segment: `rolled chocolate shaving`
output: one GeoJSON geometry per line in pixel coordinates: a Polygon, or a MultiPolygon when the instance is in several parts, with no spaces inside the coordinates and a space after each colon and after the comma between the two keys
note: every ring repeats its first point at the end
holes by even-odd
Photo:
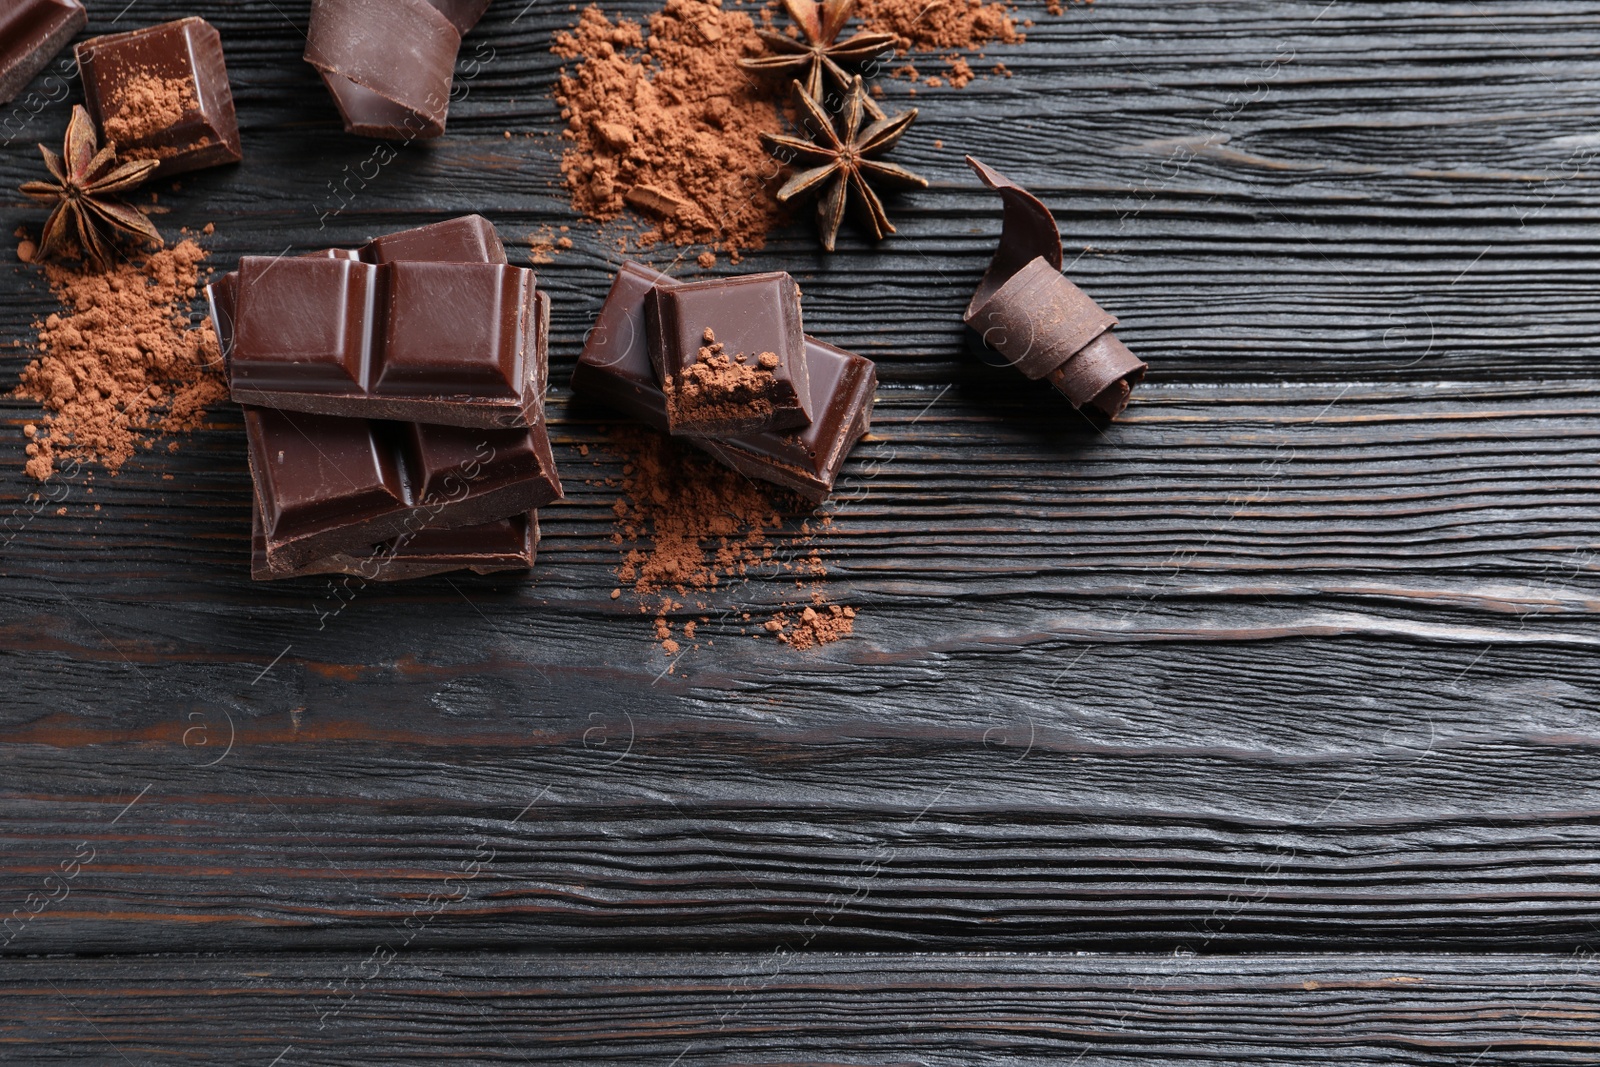
{"type": "Polygon", "coordinates": [[[444,133],[456,60],[463,34],[475,24],[486,8],[488,0],[441,0],[436,4],[421,0],[313,0],[304,59],[318,69],[340,112],[348,133],[379,138],[431,139],[444,133]]]}
{"type": "Polygon", "coordinates": [[[990,266],[980,283],[967,312],[969,319],[980,305],[988,302],[997,290],[1031,261],[1041,257],[1059,272],[1064,264],[1063,248],[1056,222],[1048,208],[1037,197],[971,155],[966,160],[984,184],[1001,196],[1003,203],[1002,238],[990,266]]]}
{"type": "Polygon", "coordinates": [[[1075,405],[1112,419],[1120,414],[1147,367],[1111,333],[1118,321],[1061,274],[1063,255],[1059,231],[1050,211],[1037,197],[969,155],[967,161],[984,184],[1001,195],[1004,205],[1002,235],[994,257],[963,318],[988,347],[1030,379],[1046,379],[1075,405]]]}

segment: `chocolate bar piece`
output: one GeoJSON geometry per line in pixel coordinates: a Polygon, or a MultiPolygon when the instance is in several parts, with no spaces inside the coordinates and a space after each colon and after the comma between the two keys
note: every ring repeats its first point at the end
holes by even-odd
{"type": "Polygon", "coordinates": [[[965,314],[964,321],[980,336],[983,344],[1031,379],[1045,378],[1075,406],[1107,420],[1121,414],[1147,367],[1111,333],[1118,321],[1062,275],[1063,254],[1058,228],[1048,208],[1035,196],[969,155],[966,160],[985,185],[999,193],[1004,203],[1003,229],[998,249],[965,314]]]}
{"type": "Polygon", "coordinates": [[[488,6],[484,0],[313,0],[304,59],[318,69],[342,116],[346,132],[363,136],[409,140],[436,138],[444,132],[456,59],[462,36],[476,24],[488,6]]]}
{"type": "MultiPolygon", "coordinates": [[[[481,216],[473,214],[378,237],[356,250],[326,249],[305,254],[305,258],[328,258],[380,263],[414,260],[418,261],[504,264],[508,262],[504,247],[493,225],[481,216]]],[[[233,270],[207,285],[206,294],[215,331],[225,358],[231,356],[238,289],[238,272],[233,270]]]]}
{"type": "Polygon", "coordinates": [[[665,286],[646,295],[645,322],[652,361],[666,398],[670,432],[676,435],[712,437],[805,427],[812,419],[799,289],[790,275],[780,272],[665,286]]]}
{"type": "Polygon", "coordinates": [[[14,99],[25,87],[87,22],[87,11],[79,0],[0,0],[0,105],[14,99]]]}
{"type": "Polygon", "coordinates": [[[235,286],[228,367],[231,395],[236,402],[348,417],[392,419],[478,427],[526,426],[542,417],[549,310],[548,298],[536,289],[533,271],[501,264],[402,261],[374,264],[349,259],[244,257],[235,286]]]}
{"type": "Polygon", "coordinates": [[[255,581],[322,575],[350,575],[366,581],[398,581],[422,578],[463,569],[482,574],[528,569],[535,563],[539,532],[536,511],[486,523],[449,529],[429,528],[373,545],[362,551],[343,552],[313,560],[304,567],[280,572],[270,569],[267,556],[267,542],[258,510],[253,510],[251,570],[255,581]]]}
{"type": "Polygon", "coordinates": [[[242,160],[239,129],[218,31],[201,17],[191,17],[130,32],[92,38],[75,48],[88,108],[105,141],[114,142],[121,159],[158,159],[158,178],[242,160]]]}
{"type": "MultiPolygon", "coordinates": [[[[811,407],[816,416],[808,427],[792,432],[766,432],[720,439],[687,438],[723,463],[751,477],[775,482],[818,504],[830,494],[844,459],[853,445],[868,431],[876,381],[872,361],[807,337],[806,346],[811,407]]],[[[665,433],[668,429],[667,399],[655,377],[644,329],[644,306],[647,295],[655,288],[672,284],[669,277],[644,265],[630,262],[622,266],[589,336],[572,379],[573,391],[605,402],[641,422],[665,433]]]]}
{"type": "Polygon", "coordinates": [[[386,235],[373,239],[355,253],[355,258],[377,264],[406,261],[504,264],[508,262],[504,246],[493,225],[481,215],[473,214],[386,235]]]}
{"type": "Polygon", "coordinates": [[[563,496],[545,428],[490,430],[343,418],[245,407],[249,462],[261,516],[267,563],[274,572],[291,572],[339,552],[362,551],[375,543],[426,528],[481,524],[539,508],[563,496]]]}

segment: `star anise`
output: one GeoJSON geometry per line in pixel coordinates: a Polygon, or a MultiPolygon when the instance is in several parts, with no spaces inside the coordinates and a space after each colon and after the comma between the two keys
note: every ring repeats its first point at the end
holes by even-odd
{"type": "Polygon", "coordinates": [[[117,164],[114,142],[99,148],[94,125],[82,105],[75,106],[64,139],[61,157],[42,144],[38,146],[53,182],[33,181],[20,186],[20,191],[35,200],[54,205],[45,223],[36,256],[41,259],[60,257],[75,236],[84,257],[101,269],[110,263],[116,237],[138,237],[160,246],[162,238],[149,219],[113,194],[138,186],[156,170],[157,160],[138,160],[117,164]]]}
{"type": "Polygon", "coordinates": [[[784,0],[785,8],[801,32],[801,40],[769,30],[758,30],[758,35],[772,54],[757,58],[739,60],[742,67],[755,71],[784,73],[800,79],[807,92],[817,101],[825,98],[825,75],[841,90],[848,90],[851,81],[845,67],[857,67],[892,49],[896,42],[895,34],[861,31],[841,43],[838,37],[853,15],[858,0],[784,0]]]}
{"type": "Polygon", "coordinates": [[[872,103],[860,76],[855,77],[838,119],[839,129],[818,100],[796,82],[794,87],[801,128],[811,139],[763,133],[763,144],[772,155],[801,168],[776,193],[780,204],[820,192],[817,211],[819,233],[823,247],[832,253],[847,203],[853,203],[876,241],[896,232],[873,185],[894,189],[927,188],[927,180],[903,168],[875,158],[893,149],[917,116],[917,109],[887,118],[872,103]],[[865,118],[873,119],[863,128],[865,118]]]}

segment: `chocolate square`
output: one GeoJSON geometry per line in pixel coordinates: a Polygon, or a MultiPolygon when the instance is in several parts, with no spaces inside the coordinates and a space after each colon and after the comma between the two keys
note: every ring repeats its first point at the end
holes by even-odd
{"type": "Polygon", "coordinates": [[[77,0],[0,0],[0,104],[8,102],[17,96],[25,87],[87,22],[86,8],[77,0]]]}
{"type": "Polygon", "coordinates": [[[245,418],[250,463],[264,532],[270,543],[293,544],[299,559],[310,559],[343,545],[324,536],[334,523],[352,525],[386,516],[409,501],[407,489],[392,447],[377,438],[378,426],[367,421],[310,415],[293,415],[268,409],[246,409],[245,418]]]}
{"type": "Polygon", "coordinates": [[[261,390],[279,389],[314,390],[337,393],[366,387],[372,358],[370,323],[379,294],[379,267],[342,258],[284,258],[249,256],[241,259],[228,367],[233,381],[261,390]]]}
{"type": "Polygon", "coordinates": [[[138,30],[92,38],[76,47],[87,107],[105,141],[115,142],[122,159],[157,159],[159,177],[239,161],[242,156],[237,119],[218,31],[202,18],[192,17],[138,30]]]}
{"type": "Polygon", "coordinates": [[[525,360],[531,333],[533,275],[529,271],[492,264],[408,261],[387,264],[387,319],[383,326],[383,345],[374,390],[387,396],[439,396],[465,391],[480,397],[515,398],[526,375],[525,360]]]}
{"type": "Polygon", "coordinates": [[[474,494],[486,495],[502,486],[542,480],[547,487],[539,506],[559,497],[561,490],[554,474],[554,461],[547,435],[544,431],[476,429],[414,423],[403,424],[407,438],[407,457],[420,500],[451,501],[463,496],[469,486],[474,494]]]}
{"type": "Polygon", "coordinates": [[[787,273],[778,272],[659,287],[647,295],[644,312],[651,359],[666,399],[669,432],[678,435],[709,437],[797,428],[808,424],[812,417],[798,285],[787,273]]]}

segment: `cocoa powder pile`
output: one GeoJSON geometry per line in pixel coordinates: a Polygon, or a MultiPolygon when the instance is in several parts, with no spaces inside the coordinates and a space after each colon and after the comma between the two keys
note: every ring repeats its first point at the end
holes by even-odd
{"type": "MultiPolygon", "coordinates": [[[[787,217],[773,195],[781,169],[761,147],[761,132],[781,132],[785,87],[743,71],[737,61],[764,53],[753,19],[738,8],[743,0],[668,0],[643,24],[622,17],[612,21],[595,5],[584,10],[572,30],[556,34],[553,51],[576,64],[563,69],[556,93],[566,125],[562,172],[575,209],[593,220],[610,222],[630,206],[653,222],[634,242],[642,249],[662,242],[711,245],[739,263],[742,251],[762,248],[768,231],[787,217]]],[[[1010,6],[992,0],[862,0],[849,34],[862,29],[895,34],[900,52],[944,52],[945,75],[922,78],[910,64],[891,72],[932,85],[965,86],[976,75],[961,52],[1024,40],[1010,6]]],[[[774,1],[758,9],[763,26],[793,30],[774,1]]],[[[703,267],[715,262],[709,253],[699,257],[703,267]]]]}
{"type": "Polygon", "coordinates": [[[710,613],[687,621],[675,632],[670,616],[686,606],[707,611],[709,594],[732,582],[765,574],[792,582],[798,604],[756,622],[750,612],[721,611],[716,628],[734,625],[739,636],[770,637],[801,650],[838,640],[852,633],[856,610],[829,603],[824,586],[826,569],[817,539],[831,524],[830,517],[803,521],[794,532],[786,529],[783,511],[798,500],[780,489],[756,483],[658,434],[634,428],[612,430],[607,449],[623,462],[621,479],[606,483],[622,491],[612,508],[617,520],[612,542],[627,548],[616,574],[622,585],[611,594],[616,599],[626,587],[639,599],[641,613],[653,616],[652,636],[668,656],[678,655],[684,643],[705,639],[696,631],[713,621],[710,613]]]}
{"type": "Polygon", "coordinates": [[[157,436],[187,432],[201,426],[205,407],[227,397],[217,340],[209,322],[190,329],[188,307],[198,294],[199,272],[207,253],[191,239],[116,266],[102,273],[48,264],[45,276],[64,309],[36,324],[40,355],[23,370],[16,395],[39,401],[44,409],[42,425],[26,424],[26,473],[40,481],[49,477],[58,457],[98,462],[114,475],[138,447],[153,448],[157,436]]]}
{"type": "Polygon", "coordinates": [[[596,6],[586,9],[571,32],[557,34],[553,50],[564,58],[582,61],[562,73],[556,94],[568,124],[563,136],[571,142],[561,165],[575,209],[601,222],[616,218],[630,205],[653,220],[656,226],[638,237],[640,248],[657,243],[709,244],[737,259],[742,250],[758,248],[781,215],[769,181],[778,171],[761,146],[759,134],[780,131],[782,124],[776,98],[738,66],[738,59],[762,52],[751,17],[713,0],[670,0],[643,25],[627,19],[609,20],[596,6]]]}

